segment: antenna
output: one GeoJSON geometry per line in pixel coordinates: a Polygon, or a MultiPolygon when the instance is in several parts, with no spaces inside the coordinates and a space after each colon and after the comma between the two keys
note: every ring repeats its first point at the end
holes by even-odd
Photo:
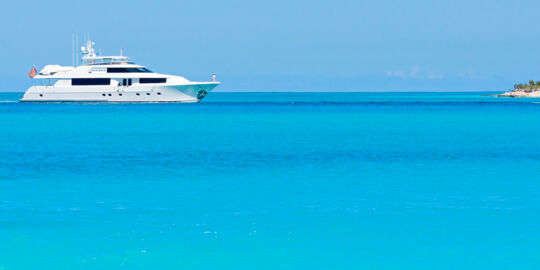
{"type": "Polygon", "coordinates": [[[76,32],[76,50],[77,50],[75,55],[76,57],[76,64],[77,66],[79,62],[78,61],[78,49],[79,51],[78,42],[78,32],[76,32]]]}
{"type": "Polygon", "coordinates": [[[123,48],[120,48],[120,56],[123,56],[123,48]]]}
{"type": "Polygon", "coordinates": [[[72,32],[72,45],[71,43],[72,47],[72,65],[75,66],[75,59],[74,44],[74,35],[72,32]]]}

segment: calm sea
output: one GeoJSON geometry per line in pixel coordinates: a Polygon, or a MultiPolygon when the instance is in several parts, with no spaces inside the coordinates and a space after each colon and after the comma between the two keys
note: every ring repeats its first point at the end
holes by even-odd
{"type": "Polygon", "coordinates": [[[0,93],[0,270],[23,269],[540,269],[540,105],[539,100],[494,98],[482,93],[221,93],[211,93],[201,104],[32,104],[15,102],[22,94],[0,93]]]}

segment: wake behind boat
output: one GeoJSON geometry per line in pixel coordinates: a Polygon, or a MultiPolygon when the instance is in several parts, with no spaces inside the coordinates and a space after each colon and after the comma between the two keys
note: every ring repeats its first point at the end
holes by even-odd
{"type": "Polygon", "coordinates": [[[212,75],[212,82],[192,82],[180,76],[161,74],[155,73],[143,66],[131,62],[127,56],[97,56],[93,48],[94,43],[88,39],[86,46],[81,48],[83,65],[77,66],[47,65],[38,73],[35,67],[28,74],[31,78],[45,80],[46,85],[33,86],[28,89],[20,101],[27,102],[199,102],[213,89],[219,84],[212,75]]]}

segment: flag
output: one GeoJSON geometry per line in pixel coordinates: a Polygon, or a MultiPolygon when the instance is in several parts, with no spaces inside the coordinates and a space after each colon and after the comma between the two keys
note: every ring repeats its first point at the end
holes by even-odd
{"type": "Polygon", "coordinates": [[[35,66],[34,65],[29,73],[28,71],[28,75],[31,79],[32,78],[37,74],[37,70],[35,66]]]}

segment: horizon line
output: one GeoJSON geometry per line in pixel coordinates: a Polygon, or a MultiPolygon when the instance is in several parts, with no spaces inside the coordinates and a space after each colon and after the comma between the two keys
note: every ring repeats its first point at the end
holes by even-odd
{"type": "MultiPolygon", "coordinates": [[[[240,90],[226,91],[219,90],[217,91],[212,91],[212,93],[478,93],[501,92],[505,92],[501,90],[497,91],[491,90],[468,90],[462,91],[464,90],[434,91],[420,91],[422,90],[414,91],[416,90],[408,91],[380,91],[376,90],[372,91],[310,91],[296,90],[288,91],[290,90],[284,91],[264,91],[266,90],[258,91],[252,91],[254,90],[244,91],[240,90]]],[[[22,91],[0,91],[0,93],[25,93],[26,90],[22,91]]]]}

